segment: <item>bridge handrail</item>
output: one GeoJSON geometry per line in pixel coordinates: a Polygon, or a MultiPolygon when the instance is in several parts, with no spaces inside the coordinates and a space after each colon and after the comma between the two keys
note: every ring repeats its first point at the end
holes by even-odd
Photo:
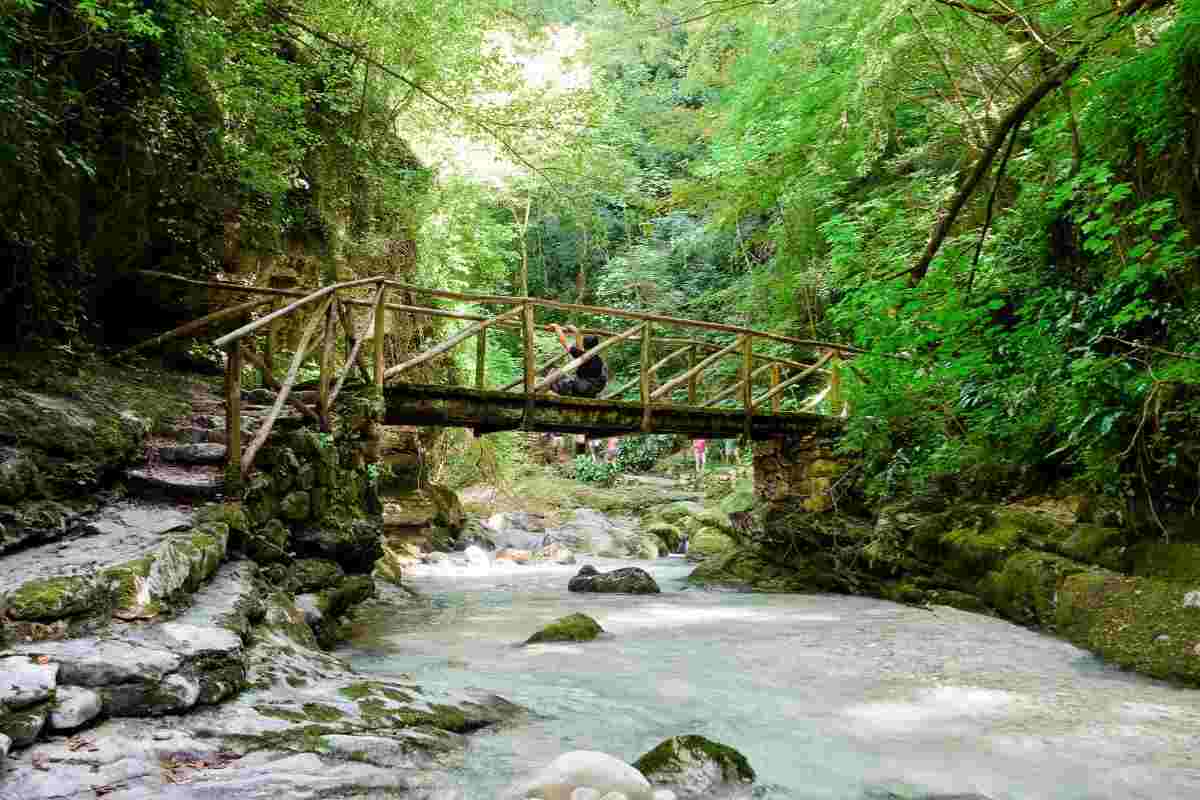
{"type": "MultiPolygon", "coordinates": [[[[642,430],[651,431],[654,405],[671,402],[671,393],[686,384],[689,405],[707,408],[735,395],[741,402],[748,437],[756,409],[770,401],[772,413],[780,413],[780,393],[828,364],[836,353],[866,354],[869,350],[720,323],[546,299],[441,290],[407,284],[381,275],[340,282],[312,290],[247,286],[230,282],[190,279],[154,271],[142,271],[144,275],[224,291],[255,295],[259,298],[207,315],[123,352],[120,356],[192,332],[270,302],[262,296],[287,298],[292,301],[213,340],[227,352],[225,377],[228,474],[234,480],[246,479],[285,402],[329,430],[332,406],[356,364],[366,381],[382,390],[385,381],[449,351],[471,337],[477,338],[476,389],[486,389],[486,332],[489,327],[516,329],[522,339],[523,363],[522,377],[502,388],[505,392],[522,383],[527,415],[534,413],[534,395],[545,392],[558,378],[610,347],[640,337],[638,377],[601,398],[612,399],[637,385],[643,412],[642,430]],[[553,327],[534,324],[537,307],[636,321],[624,331],[582,328],[605,339],[539,379],[535,359],[534,330],[553,327]],[[468,321],[473,323],[437,344],[388,369],[384,363],[385,310],[468,321]],[[244,359],[260,369],[263,382],[276,390],[275,404],[243,454],[240,420],[242,365],[244,359]],[[316,303],[319,309],[307,322],[284,381],[274,380],[271,325],[280,319],[295,315],[316,303]],[[725,357],[739,357],[738,377],[701,406],[697,384],[704,371],[725,357]],[[291,393],[303,362],[319,347],[320,367],[316,411],[291,393]],[[816,363],[809,364],[753,350],[757,339],[826,350],[816,363]],[[504,305],[512,308],[492,316],[414,305],[411,297],[419,296],[485,305],[504,305]],[[696,339],[653,336],[654,325],[691,328],[735,335],[731,344],[696,339]],[[687,368],[655,388],[657,371],[687,353],[687,368]],[[371,308],[367,336],[357,337],[350,312],[353,307],[371,308]],[[374,369],[360,362],[360,354],[365,338],[374,338],[374,369]],[[268,332],[261,356],[243,342],[263,330],[268,332]],[[374,285],[374,297],[369,300],[343,296],[347,290],[374,285]],[[755,398],[753,383],[770,369],[770,390],[755,398]],[[336,369],[339,322],[346,339],[344,365],[336,369]],[[653,362],[655,344],[682,346],[653,362]],[[406,292],[408,303],[387,303],[388,291],[406,292]],[[795,373],[785,379],[781,375],[785,367],[795,373]]],[[[558,355],[540,368],[558,365],[565,355],[558,355]]]]}

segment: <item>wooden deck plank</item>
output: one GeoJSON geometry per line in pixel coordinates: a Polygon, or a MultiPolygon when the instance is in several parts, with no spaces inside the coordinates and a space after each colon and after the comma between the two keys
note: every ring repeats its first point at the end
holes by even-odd
{"type": "MultiPolygon", "coordinates": [[[[472,428],[481,433],[521,429],[528,397],[524,394],[450,386],[398,383],[385,386],[386,415],[384,423],[390,425],[417,425],[472,428]]],[[[530,430],[545,432],[582,433],[597,437],[641,433],[644,407],[639,403],[537,394],[533,399],[536,410],[530,430]]],[[[655,432],[680,434],[692,438],[735,438],[744,434],[746,418],[743,410],[656,404],[654,408],[655,432]]],[[[755,414],[751,421],[751,437],[760,440],[823,429],[840,431],[845,423],[841,419],[810,413],[755,414]]]]}

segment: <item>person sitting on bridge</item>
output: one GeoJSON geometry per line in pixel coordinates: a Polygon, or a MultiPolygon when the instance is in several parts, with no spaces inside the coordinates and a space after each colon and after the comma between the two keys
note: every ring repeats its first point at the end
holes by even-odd
{"type": "MultiPolygon", "coordinates": [[[[593,356],[578,367],[574,376],[565,375],[554,381],[550,388],[554,392],[561,395],[584,397],[596,397],[606,387],[608,376],[607,366],[599,356],[593,356]]],[[[570,344],[562,328],[555,323],[552,328],[556,333],[560,343],[572,358],[577,358],[599,344],[599,338],[594,335],[583,336],[575,326],[568,326],[567,330],[575,334],[575,345],[570,344]]]]}

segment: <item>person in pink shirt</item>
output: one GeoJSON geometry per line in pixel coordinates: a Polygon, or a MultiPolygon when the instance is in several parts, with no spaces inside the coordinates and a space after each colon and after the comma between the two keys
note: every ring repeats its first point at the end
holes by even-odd
{"type": "Polygon", "coordinates": [[[696,471],[698,476],[702,473],[705,465],[706,457],[706,439],[696,439],[692,442],[696,471]]]}

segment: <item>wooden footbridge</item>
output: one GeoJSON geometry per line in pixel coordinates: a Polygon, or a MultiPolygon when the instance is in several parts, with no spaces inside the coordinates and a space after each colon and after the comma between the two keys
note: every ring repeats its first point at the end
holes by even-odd
{"type": "Polygon", "coordinates": [[[838,352],[857,353],[862,350],[722,324],[535,298],[462,293],[418,287],[380,276],[343,282],[313,290],[272,288],[217,281],[198,281],[147,271],[147,278],[185,283],[252,298],[222,309],[122,352],[118,358],[181,336],[193,336],[217,322],[246,317],[257,310],[261,316],[214,340],[226,354],[225,380],[228,464],[246,477],[285,404],[327,431],[334,405],[342,391],[374,388],[384,394],[385,424],[466,427],[480,434],[517,429],[585,434],[594,437],[650,432],[681,434],[693,438],[763,438],[810,432],[831,419],[808,411],[782,412],[782,392],[821,371],[838,352]],[[633,323],[622,330],[580,327],[581,333],[598,335],[600,343],[574,359],[564,352],[537,364],[535,332],[552,327],[538,322],[538,312],[555,311],[633,323]],[[443,318],[467,324],[436,344],[388,365],[385,344],[388,312],[418,318],[443,318]],[[555,380],[596,355],[612,361],[618,347],[631,350],[597,399],[558,396],[548,390],[555,380]],[[476,350],[474,382],[469,386],[408,382],[416,367],[433,362],[474,337],[476,350]],[[243,442],[241,415],[244,366],[256,367],[263,385],[275,391],[274,405],[250,442],[243,442]],[[486,366],[489,331],[519,340],[523,375],[503,386],[489,382],[486,366]],[[276,371],[276,328],[291,324],[299,330],[286,371],[276,371]],[[320,369],[314,405],[293,391],[305,362],[315,357],[320,369]],[[735,360],[736,374],[715,387],[703,377],[724,360],[735,360]],[[798,347],[825,353],[813,363],[802,363],[774,353],[798,347]],[[471,314],[432,305],[440,300],[497,309],[495,314],[471,314]]]}

